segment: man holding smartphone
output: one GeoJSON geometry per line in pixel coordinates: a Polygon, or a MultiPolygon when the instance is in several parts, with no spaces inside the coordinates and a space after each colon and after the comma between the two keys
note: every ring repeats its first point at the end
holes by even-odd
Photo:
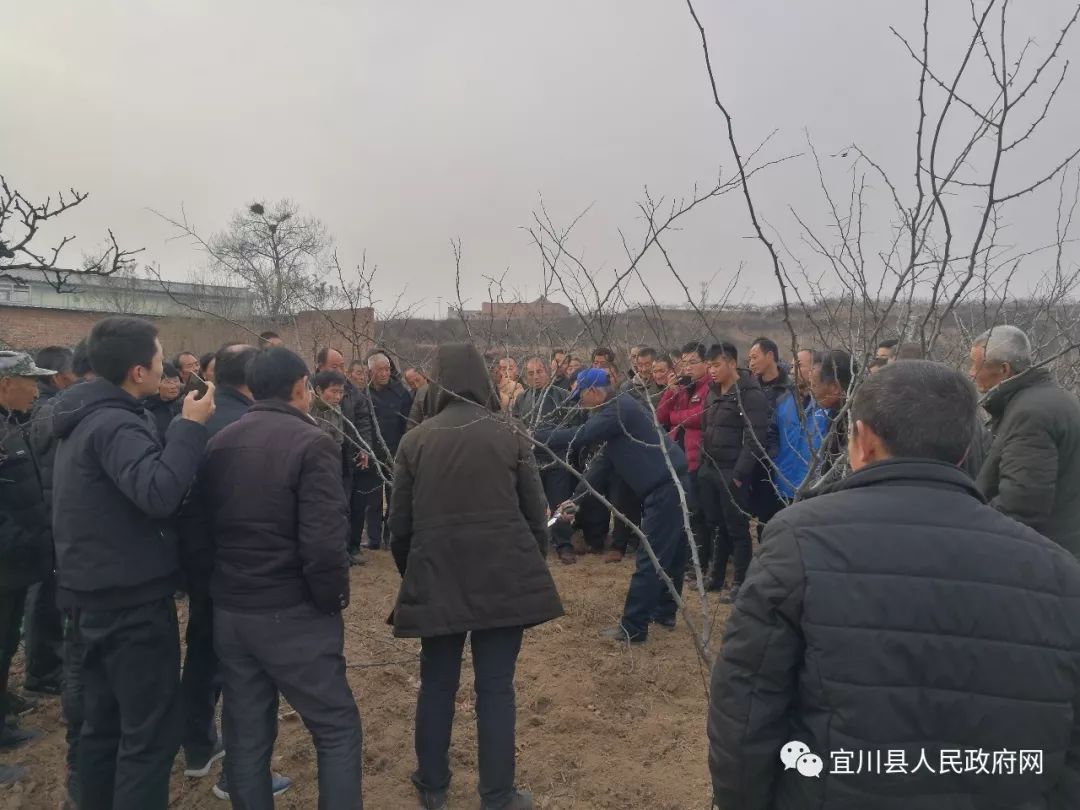
{"type": "Polygon", "coordinates": [[[206,423],[215,410],[213,384],[200,399],[194,392],[185,397],[180,418],[168,428],[164,446],[144,414],[141,400],[157,391],[162,372],[162,351],[155,326],[144,320],[116,316],[99,321],[90,333],[88,351],[97,379],[70,388],[60,398],[54,412],[54,430],[60,442],[56,456],[53,498],[59,601],[72,611],[83,645],[84,718],[80,755],[81,807],[120,810],[163,810],[169,803],[169,775],[181,738],[178,625],[173,595],[181,580],[180,555],[172,519],[193,481],[207,440],[206,423]]]}

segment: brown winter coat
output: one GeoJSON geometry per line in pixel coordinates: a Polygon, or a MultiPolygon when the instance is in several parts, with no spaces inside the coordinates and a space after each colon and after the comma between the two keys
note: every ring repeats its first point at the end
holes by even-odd
{"type": "Polygon", "coordinates": [[[475,346],[450,343],[439,348],[433,377],[441,382],[433,414],[403,437],[396,459],[389,521],[394,559],[404,576],[393,618],[395,636],[427,637],[503,627],[535,625],[560,616],[564,611],[544,558],[547,544],[546,504],[532,448],[525,439],[513,431],[507,417],[496,414],[497,403],[487,370],[475,346]]]}

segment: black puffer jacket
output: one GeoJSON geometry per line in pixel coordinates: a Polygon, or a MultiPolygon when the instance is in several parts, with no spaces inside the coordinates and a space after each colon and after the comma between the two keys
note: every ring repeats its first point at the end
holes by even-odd
{"type": "Polygon", "coordinates": [[[769,441],[768,430],[770,415],[769,405],[756,378],[748,370],[738,369],[738,382],[722,394],[715,383],[711,383],[702,417],[702,461],[720,470],[732,470],[736,479],[747,483],[753,479],[767,453],[769,441]]]}
{"type": "Polygon", "coordinates": [[[168,401],[163,401],[159,395],[152,395],[143,401],[144,408],[150,416],[157,432],[158,437],[163,441],[173,420],[179,416],[181,403],[179,398],[168,401]]]}
{"type": "Polygon", "coordinates": [[[13,590],[22,588],[39,581],[52,570],[52,538],[49,515],[45,505],[41,473],[28,432],[16,416],[0,407],[0,590],[13,590]]]}
{"type": "Polygon", "coordinates": [[[829,491],[783,510],[767,524],[760,549],[739,592],[713,673],[709,716],[710,768],[719,806],[725,810],[1070,810],[1080,807],[1080,564],[1060,547],[987,506],[965,473],[939,462],[897,459],[871,465],[853,474],[829,491]],[[1043,774],[1004,775],[940,773],[943,749],[962,751],[1041,750],[1044,758],[1043,774]],[[832,774],[835,752],[879,752],[883,764],[890,750],[904,750],[907,773],[832,774]],[[818,779],[784,769],[778,754],[788,741],[799,741],[824,760],[825,770],[818,779]],[[923,750],[935,773],[915,768],[923,750]]]}
{"type": "Polygon", "coordinates": [[[53,494],[53,525],[59,587],[65,592],[65,602],[88,609],[115,609],[143,604],[174,593],[181,577],[173,519],[192,483],[206,443],[206,426],[182,418],[168,429],[164,450],[139,401],[105,379],[100,378],[67,388],[57,399],[52,422],[59,442],[56,454],[53,494]]]}
{"type": "Polygon", "coordinates": [[[995,508],[1042,533],[1076,555],[1080,557],[1080,403],[1075,395],[1062,389],[1045,369],[1033,369],[1004,381],[986,396],[983,405],[991,417],[991,430],[995,437],[978,475],[977,484],[995,508]]]}
{"type": "Polygon", "coordinates": [[[352,427],[345,425],[345,431],[347,436],[346,451],[352,459],[360,452],[372,452],[376,445],[371,408],[371,402],[366,395],[365,391],[358,389],[350,380],[345,383],[345,393],[340,406],[342,414],[352,422],[352,427]]]}
{"type": "Polygon", "coordinates": [[[389,522],[393,554],[403,578],[393,618],[395,636],[428,637],[495,628],[535,625],[557,617],[564,612],[544,557],[548,540],[545,499],[531,446],[497,410],[498,405],[484,361],[473,345],[449,343],[438,348],[433,376],[441,384],[434,414],[404,436],[395,463],[389,522]]]}
{"type": "Polygon", "coordinates": [[[57,397],[60,392],[56,387],[43,381],[38,383],[39,395],[33,407],[29,430],[29,434],[40,470],[46,507],[51,517],[52,499],[52,483],[57,443],[53,430],[52,417],[57,397]]]}
{"type": "Polygon", "coordinates": [[[242,612],[269,612],[311,602],[322,612],[334,613],[349,605],[348,559],[346,552],[348,509],[342,482],[340,446],[306,414],[279,400],[257,401],[239,420],[221,430],[208,444],[205,458],[182,519],[184,537],[196,562],[193,574],[202,581],[211,568],[210,589],[215,606],[242,612]]]}
{"type": "Polygon", "coordinates": [[[412,395],[407,387],[398,380],[392,378],[382,389],[376,389],[372,383],[362,392],[373,417],[373,433],[377,455],[381,458],[393,458],[409,423],[409,416],[413,402],[412,395]]]}

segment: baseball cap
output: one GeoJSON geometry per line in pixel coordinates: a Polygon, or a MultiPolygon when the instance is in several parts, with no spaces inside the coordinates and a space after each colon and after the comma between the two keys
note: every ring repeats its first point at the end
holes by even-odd
{"type": "Polygon", "coordinates": [[[610,385],[610,379],[606,370],[601,368],[591,368],[580,371],[576,379],[576,387],[570,398],[572,400],[578,399],[582,391],[587,389],[599,387],[606,387],[610,385]]]}
{"type": "Polygon", "coordinates": [[[56,371],[41,368],[37,366],[32,357],[28,353],[12,351],[0,351],[0,377],[12,376],[27,377],[46,377],[56,375],[56,371]]]}

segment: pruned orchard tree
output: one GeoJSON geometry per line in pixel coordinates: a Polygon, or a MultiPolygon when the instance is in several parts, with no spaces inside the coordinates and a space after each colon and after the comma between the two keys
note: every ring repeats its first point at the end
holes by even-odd
{"type": "Polygon", "coordinates": [[[69,280],[80,275],[109,276],[134,269],[134,258],[142,249],[128,250],[121,248],[113,232],[108,230],[108,243],[96,252],[84,255],[79,263],[73,264],[63,255],[76,236],[64,236],[58,241],[44,246],[41,230],[66,212],[82,204],[89,194],[72,188],[66,193],[62,192],[35,203],[17,188],[10,185],[6,177],[0,173],[0,275],[22,281],[29,275],[39,275],[59,293],[70,290],[69,280]]]}

